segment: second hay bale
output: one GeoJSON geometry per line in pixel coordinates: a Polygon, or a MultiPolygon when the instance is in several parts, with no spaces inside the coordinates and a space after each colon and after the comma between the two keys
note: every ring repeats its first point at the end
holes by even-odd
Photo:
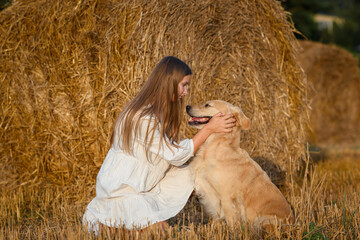
{"type": "Polygon", "coordinates": [[[341,145],[353,146],[360,143],[360,75],[358,65],[358,60],[345,50],[336,46],[308,41],[300,41],[300,44],[303,49],[299,55],[299,61],[304,70],[307,75],[308,81],[314,86],[310,90],[313,94],[309,95],[311,103],[310,126],[308,133],[310,143],[324,147],[328,146],[341,145]]]}

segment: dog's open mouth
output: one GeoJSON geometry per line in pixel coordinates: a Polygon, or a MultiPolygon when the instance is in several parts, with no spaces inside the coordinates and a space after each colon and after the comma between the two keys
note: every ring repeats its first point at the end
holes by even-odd
{"type": "Polygon", "coordinates": [[[194,125],[205,124],[209,122],[211,118],[210,116],[204,116],[202,117],[191,117],[188,122],[189,125],[194,125]]]}

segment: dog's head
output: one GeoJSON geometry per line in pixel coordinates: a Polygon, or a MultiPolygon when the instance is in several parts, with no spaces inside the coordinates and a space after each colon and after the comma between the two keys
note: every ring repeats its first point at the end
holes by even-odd
{"type": "Polygon", "coordinates": [[[240,127],[245,130],[248,130],[250,127],[250,121],[245,115],[239,107],[236,107],[229,103],[224,101],[218,100],[209,101],[203,105],[187,105],[186,110],[187,114],[192,118],[188,121],[189,125],[193,126],[199,129],[201,129],[205,124],[209,122],[212,117],[216,114],[220,112],[226,114],[232,113],[236,120],[236,127],[240,127]]]}

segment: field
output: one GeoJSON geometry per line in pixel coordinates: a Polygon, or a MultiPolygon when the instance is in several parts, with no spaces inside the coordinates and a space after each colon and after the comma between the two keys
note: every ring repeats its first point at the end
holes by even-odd
{"type": "MultiPolygon", "coordinates": [[[[307,141],[320,146],[320,142],[311,142],[306,133],[313,115],[326,135],[321,136],[315,131],[315,140],[330,139],[329,133],[336,133],[339,141],[350,134],[355,136],[347,139],[352,143],[358,139],[360,83],[357,62],[350,59],[346,61],[333,61],[341,51],[320,47],[317,52],[310,49],[304,60],[317,74],[306,73],[298,58],[300,46],[293,33],[296,29],[279,1],[269,0],[199,0],[195,1],[123,0],[83,0],[79,1],[65,0],[17,0],[0,14],[0,239],[261,239],[359,239],[360,165],[359,143],[355,143],[356,151],[332,151],[324,157],[321,153],[312,163],[306,164],[307,141]],[[279,170],[279,176],[271,176],[274,183],[278,184],[295,212],[296,224],[285,229],[278,228],[271,234],[253,231],[246,224],[238,223],[234,226],[210,219],[203,213],[197,199],[194,195],[179,215],[169,220],[170,228],[164,231],[146,230],[105,229],[97,236],[87,231],[80,223],[86,206],[95,195],[96,176],[110,146],[110,135],[114,120],[125,104],[134,97],[158,61],[166,55],[174,55],[187,62],[194,72],[187,101],[200,104],[210,99],[222,99],[242,108],[251,121],[252,128],[241,136],[241,146],[262,163],[265,171],[279,170]],[[317,85],[305,75],[321,76],[324,81],[317,85]],[[316,58],[311,61],[307,55],[316,52],[316,58]],[[315,106],[313,96],[321,100],[315,106]],[[351,70],[347,69],[348,63],[353,63],[351,70]],[[326,113],[334,119],[325,119],[326,113]],[[327,54],[323,59],[319,51],[327,54]],[[333,123],[327,127],[326,121],[333,123]],[[315,112],[324,118],[316,117],[315,112]]],[[[187,128],[182,134],[188,138],[194,133],[187,128]]]]}
{"type": "Polygon", "coordinates": [[[171,228],[165,231],[148,230],[128,232],[123,229],[106,229],[98,236],[88,233],[81,225],[82,214],[95,191],[88,193],[83,191],[81,186],[60,186],[34,185],[27,183],[14,189],[2,189],[0,204],[0,214],[1,218],[0,227],[0,239],[155,239],[254,239],[266,237],[273,239],[360,239],[360,219],[359,215],[360,189],[360,159],[357,155],[342,154],[338,153],[309,165],[309,176],[287,185],[292,186],[282,190],[293,208],[296,216],[296,225],[280,231],[279,227],[272,235],[252,231],[249,227],[244,224],[239,223],[235,226],[227,226],[225,222],[221,222],[208,219],[199,206],[195,197],[191,198],[184,211],[174,218],[169,220],[171,228]]]}

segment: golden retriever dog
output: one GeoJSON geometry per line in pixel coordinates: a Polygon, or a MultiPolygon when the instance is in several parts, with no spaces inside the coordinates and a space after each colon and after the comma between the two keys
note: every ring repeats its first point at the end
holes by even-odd
{"type": "Polygon", "coordinates": [[[268,230],[272,229],[273,224],[277,223],[293,222],[293,213],[288,203],[278,188],[273,184],[268,176],[262,169],[249,155],[246,151],[240,148],[240,133],[241,129],[246,130],[250,128],[250,121],[244,114],[241,109],[223,101],[217,100],[208,102],[204,105],[187,106],[186,110],[190,117],[189,124],[199,129],[203,127],[205,123],[209,121],[211,117],[220,112],[225,114],[232,113],[236,120],[236,125],[231,133],[217,133],[210,135],[206,141],[198,150],[193,160],[190,164],[195,177],[195,192],[199,197],[201,203],[209,215],[215,218],[223,218],[230,224],[240,220],[249,222],[253,225],[257,227],[263,226],[268,230]]]}

